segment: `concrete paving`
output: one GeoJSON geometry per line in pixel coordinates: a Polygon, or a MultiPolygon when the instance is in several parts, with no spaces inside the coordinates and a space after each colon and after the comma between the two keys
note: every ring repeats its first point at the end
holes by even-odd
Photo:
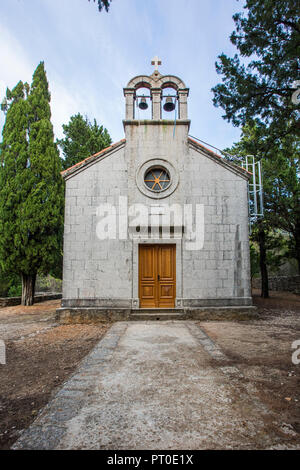
{"type": "Polygon", "coordinates": [[[243,380],[239,370],[232,366],[220,348],[193,322],[176,321],[154,322],[116,322],[94,349],[84,360],[74,375],[70,378],[41,412],[35,421],[21,436],[12,448],[17,449],[252,449],[281,448],[280,435],[272,431],[272,414],[257,398],[254,388],[243,380]]]}

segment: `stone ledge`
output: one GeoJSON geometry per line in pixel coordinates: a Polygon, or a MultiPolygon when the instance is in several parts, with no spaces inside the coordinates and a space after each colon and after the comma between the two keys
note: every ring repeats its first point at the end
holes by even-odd
{"type": "Polygon", "coordinates": [[[182,301],[184,307],[189,308],[198,308],[221,307],[219,308],[226,307],[234,307],[232,306],[241,307],[252,307],[252,297],[233,297],[231,298],[218,298],[196,299],[189,299],[183,298],[182,301]]]}
{"type": "MultiPolygon", "coordinates": [[[[300,292],[300,275],[296,275],[292,276],[272,276],[268,278],[269,288],[270,291],[287,291],[296,293],[296,294],[300,292]]],[[[259,289],[261,288],[261,278],[254,278],[252,281],[252,287],[259,289]]]]}
{"type": "MultiPolygon", "coordinates": [[[[48,300],[62,299],[62,294],[54,293],[47,293],[43,294],[38,294],[34,296],[34,303],[38,303],[48,300]]],[[[5,298],[0,298],[0,307],[13,306],[22,304],[21,303],[21,297],[7,297],[5,298]]]]}
{"type": "Polygon", "coordinates": [[[84,298],[76,299],[72,298],[68,299],[67,298],[63,298],[61,303],[61,307],[72,308],[87,308],[91,307],[96,308],[94,307],[101,308],[123,308],[121,309],[131,308],[132,303],[132,299],[116,298],[112,299],[104,298],[84,298]]]}
{"type": "Polygon", "coordinates": [[[259,318],[259,315],[257,311],[257,307],[253,306],[230,306],[220,307],[217,306],[213,307],[204,307],[184,309],[188,312],[188,317],[193,320],[206,321],[226,321],[239,320],[243,321],[252,319],[259,318]]]}
{"type": "MultiPolygon", "coordinates": [[[[114,309],[118,308],[123,309],[132,309],[132,301],[135,299],[115,298],[111,299],[107,298],[83,298],[79,299],[71,298],[62,298],[61,307],[68,308],[99,308],[114,309]]],[[[196,299],[184,298],[180,300],[184,308],[198,308],[221,307],[240,306],[247,307],[252,306],[252,297],[236,297],[232,298],[218,298],[196,299]]]]}
{"type": "Polygon", "coordinates": [[[64,307],[56,310],[56,320],[62,324],[79,323],[94,323],[112,321],[121,321],[128,320],[130,315],[131,309],[127,308],[86,307],[76,308],[64,307]]]}
{"type": "MultiPolygon", "coordinates": [[[[130,125],[137,125],[135,126],[144,125],[157,125],[159,124],[164,125],[168,125],[174,127],[174,120],[156,119],[148,119],[143,120],[133,119],[134,120],[129,119],[127,120],[123,120],[123,126],[130,125]]],[[[191,121],[187,119],[176,119],[176,126],[179,125],[186,125],[190,126],[191,121]]]]}
{"type": "Polygon", "coordinates": [[[157,320],[175,319],[182,320],[217,321],[246,320],[258,318],[257,308],[253,306],[232,306],[220,307],[216,306],[214,307],[205,307],[177,309],[172,310],[167,308],[165,314],[162,309],[156,312],[155,309],[146,311],[142,309],[114,308],[85,307],[79,308],[60,308],[56,310],[56,320],[61,324],[84,323],[113,322],[118,321],[157,320]]]}

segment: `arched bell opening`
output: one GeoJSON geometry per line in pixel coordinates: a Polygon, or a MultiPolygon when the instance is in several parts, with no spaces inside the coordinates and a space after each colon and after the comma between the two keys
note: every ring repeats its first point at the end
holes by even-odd
{"type": "Polygon", "coordinates": [[[151,102],[152,98],[151,96],[151,92],[149,88],[144,86],[140,86],[142,87],[137,88],[135,92],[135,98],[134,96],[135,105],[134,116],[135,114],[135,119],[142,120],[147,120],[152,119],[152,106],[151,102]]]}
{"type": "Polygon", "coordinates": [[[169,120],[173,120],[178,119],[178,97],[177,90],[173,87],[169,86],[165,86],[162,90],[161,101],[161,113],[162,119],[169,120]]]}
{"type": "Polygon", "coordinates": [[[187,99],[190,90],[185,87],[184,81],[173,75],[161,76],[157,71],[150,76],[142,75],[137,76],[130,80],[126,88],[124,88],[124,94],[126,102],[126,111],[125,115],[127,120],[138,119],[155,120],[166,119],[171,120],[175,119],[188,120],[187,99]]]}

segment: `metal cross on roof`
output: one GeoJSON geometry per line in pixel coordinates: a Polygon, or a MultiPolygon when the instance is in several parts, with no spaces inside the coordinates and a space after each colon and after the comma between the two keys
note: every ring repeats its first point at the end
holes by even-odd
{"type": "Polygon", "coordinates": [[[151,64],[152,65],[156,66],[155,67],[155,71],[158,71],[158,66],[160,66],[162,64],[161,59],[158,58],[158,56],[156,56],[152,59],[151,64]]]}

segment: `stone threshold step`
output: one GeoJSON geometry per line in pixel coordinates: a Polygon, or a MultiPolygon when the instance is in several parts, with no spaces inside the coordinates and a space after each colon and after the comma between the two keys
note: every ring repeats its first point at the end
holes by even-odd
{"type": "Polygon", "coordinates": [[[130,316],[129,320],[152,320],[156,321],[161,320],[181,320],[186,319],[186,318],[185,314],[181,313],[167,313],[169,314],[163,313],[155,313],[157,314],[149,313],[143,313],[139,314],[130,314],[130,316]]]}
{"type": "Polygon", "coordinates": [[[144,313],[154,314],[158,313],[165,314],[171,314],[169,313],[175,314],[179,314],[184,312],[185,310],[182,308],[132,308],[131,311],[132,314],[146,314],[144,313]]]}

